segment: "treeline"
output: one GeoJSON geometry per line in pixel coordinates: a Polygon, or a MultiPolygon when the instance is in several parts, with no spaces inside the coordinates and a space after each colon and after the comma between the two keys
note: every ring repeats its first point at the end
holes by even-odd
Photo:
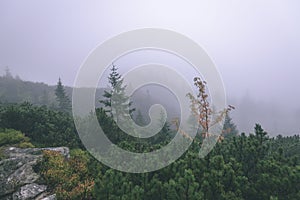
{"type": "MultiPolygon", "coordinates": [[[[140,174],[129,174],[110,169],[93,158],[82,146],[75,129],[72,117],[67,113],[50,109],[44,106],[34,106],[28,103],[1,106],[0,113],[0,136],[1,146],[20,145],[24,147],[30,147],[29,143],[37,147],[60,146],[71,146],[71,158],[67,161],[57,153],[45,152],[45,159],[36,168],[42,175],[42,182],[46,183],[51,191],[57,194],[58,199],[198,199],[300,199],[300,140],[299,135],[286,137],[280,136],[270,139],[260,125],[256,125],[253,134],[247,135],[243,133],[239,135],[226,138],[217,144],[213,151],[203,159],[197,157],[201,142],[201,135],[198,135],[189,150],[179,159],[169,166],[155,172],[140,174]]],[[[105,133],[118,145],[123,148],[134,149],[140,144],[141,151],[148,151],[151,145],[156,144],[158,148],[165,145],[154,140],[150,142],[136,141],[126,138],[126,134],[120,130],[110,116],[105,113],[103,109],[98,108],[97,113],[100,123],[104,124],[105,133]]],[[[161,133],[162,140],[172,137],[172,131],[166,127],[161,133]]]]}
{"type": "MultiPolygon", "coordinates": [[[[59,83],[56,85],[51,86],[44,83],[34,82],[22,80],[19,76],[13,76],[7,68],[5,75],[0,76],[0,103],[4,104],[15,103],[19,103],[28,102],[34,105],[39,105],[37,106],[45,105],[51,108],[58,108],[58,103],[56,97],[55,91],[59,83]]],[[[64,85],[65,94],[71,99],[72,93],[72,88],[64,85]]],[[[101,98],[104,89],[98,87],[96,94],[97,99],[101,98]]]]}
{"type": "MultiPolygon", "coordinates": [[[[260,125],[255,125],[254,132],[247,135],[243,133],[239,134],[226,109],[224,113],[225,121],[222,137],[212,151],[203,159],[199,159],[199,152],[203,139],[209,136],[209,122],[200,119],[200,130],[189,149],[176,161],[163,169],[154,172],[138,174],[125,173],[111,169],[99,162],[86,151],[79,138],[70,110],[70,100],[60,80],[54,90],[56,107],[34,105],[28,102],[12,104],[4,103],[0,104],[0,159],[6,158],[1,149],[8,146],[29,147],[41,147],[64,146],[71,147],[71,157],[67,160],[58,153],[45,151],[43,161],[38,164],[35,169],[42,177],[40,182],[47,185],[49,191],[56,194],[58,199],[105,199],[109,200],[118,199],[126,200],[137,199],[151,200],[162,199],[179,200],[218,199],[248,199],[252,200],[263,199],[300,199],[300,135],[285,137],[280,135],[275,138],[270,138],[260,125]]],[[[134,110],[131,100],[126,96],[125,91],[126,86],[122,85],[123,79],[117,72],[117,68],[113,65],[109,79],[111,89],[104,92],[104,98],[100,101],[104,107],[95,109],[95,113],[102,128],[107,137],[116,145],[124,149],[135,152],[149,152],[164,146],[173,138],[177,131],[171,128],[172,124],[165,123],[160,133],[148,139],[140,139],[130,136],[122,131],[114,121],[113,116],[127,109],[128,113],[140,125],[146,124],[140,111],[133,115],[134,110]],[[117,105],[112,109],[113,104],[117,105]]],[[[192,103],[191,107],[201,119],[208,119],[212,113],[205,91],[205,85],[199,78],[195,78],[195,83],[199,90],[199,97],[204,97],[200,101],[191,96],[192,103]]]]}
{"type": "MultiPolygon", "coordinates": [[[[6,69],[6,73],[2,76],[0,76],[0,102],[5,103],[21,103],[25,101],[29,102],[35,105],[45,105],[53,107],[57,106],[56,105],[55,92],[55,86],[49,86],[43,83],[36,83],[22,80],[19,76],[13,76],[9,71],[9,69],[6,69]]],[[[66,91],[68,95],[71,94],[71,88],[66,87],[66,91]]]]}

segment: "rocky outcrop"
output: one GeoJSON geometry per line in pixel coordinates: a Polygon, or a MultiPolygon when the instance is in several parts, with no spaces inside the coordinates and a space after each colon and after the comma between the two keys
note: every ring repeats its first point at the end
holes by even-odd
{"type": "Polygon", "coordinates": [[[67,158],[69,158],[69,150],[67,147],[49,148],[32,148],[22,149],[14,147],[4,148],[3,153],[6,158],[0,161],[0,199],[4,199],[11,200],[9,199],[18,200],[34,199],[39,200],[43,199],[46,200],[54,200],[56,195],[51,195],[46,192],[48,186],[44,185],[40,185],[37,181],[40,176],[35,172],[33,168],[42,158],[42,151],[45,150],[58,151],[67,158]]]}
{"type": "Polygon", "coordinates": [[[30,183],[32,184],[28,184],[21,187],[17,192],[13,193],[13,199],[29,199],[37,197],[40,194],[46,191],[47,187],[44,185],[39,185],[35,183],[30,183]]]}

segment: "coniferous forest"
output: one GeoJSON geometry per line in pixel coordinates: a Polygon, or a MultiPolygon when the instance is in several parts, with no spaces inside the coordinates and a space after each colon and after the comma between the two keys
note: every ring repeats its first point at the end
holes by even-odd
{"type": "MultiPolygon", "coordinates": [[[[204,158],[199,158],[198,153],[205,134],[200,130],[189,149],[176,161],[167,167],[153,172],[136,174],[121,172],[110,168],[101,163],[91,156],[82,144],[77,133],[70,110],[71,106],[70,98],[66,92],[60,78],[54,90],[56,104],[46,105],[37,105],[27,101],[22,103],[2,102],[0,109],[0,160],[5,159],[4,148],[13,146],[21,148],[48,147],[57,147],[64,146],[70,148],[70,158],[66,159],[59,153],[45,150],[43,158],[35,167],[35,171],[41,175],[39,182],[47,185],[48,192],[55,193],[57,199],[120,199],[124,200],[139,199],[149,200],[168,199],[172,200],[225,199],[248,199],[252,200],[263,199],[300,199],[300,135],[270,137],[260,124],[253,124],[253,133],[239,133],[228,111],[224,114],[225,120],[222,136],[211,152],[204,158]]],[[[172,122],[165,123],[161,131],[155,136],[143,141],[130,137],[119,129],[112,117],[110,108],[112,91],[119,91],[119,95],[123,95],[122,77],[117,73],[117,68],[113,67],[109,79],[111,90],[106,90],[101,101],[103,105],[95,110],[99,122],[108,138],[115,144],[127,150],[141,152],[149,152],[156,148],[160,148],[173,138],[176,131],[172,126],[172,122]]],[[[133,108],[129,101],[129,113],[136,113],[135,122],[143,126],[146,122],[141,113],[133,108]]],[[[204,86],[202,82],[198,82],[199,91],[204,86]]],[[[128,101],[128,97],[124,96],[118,100],[128,101]]],[[[13,77],[1,77],[13,81],[13,77]]],[[[208,127],[202,126],[202,130],[208,127]]],[[[205,97],[202,102],[206,102],[205,97]]]]}

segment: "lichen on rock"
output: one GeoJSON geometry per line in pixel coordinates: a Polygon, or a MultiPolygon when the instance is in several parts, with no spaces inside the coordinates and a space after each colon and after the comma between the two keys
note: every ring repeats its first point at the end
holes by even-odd
{"type": "Polygon", "coordinates": [[[47,148],[28,148],[24,149],[13,147],[8,147],[3,150],[3,153],[6,157],[0,161],[0,199],[11,199],[15,200],[38,199],[51,200],[55,199],[55,195],[48,194],[46,191],[47,187],[46,185],[41,185],[37,182],[40,177],[40,175],[34,171],[34,167],[38,162],[42,160],[43,154],[42,155],[43,150],[57,151],[67,158],[69,158],[69,150],[67,147],[47,148]]]}

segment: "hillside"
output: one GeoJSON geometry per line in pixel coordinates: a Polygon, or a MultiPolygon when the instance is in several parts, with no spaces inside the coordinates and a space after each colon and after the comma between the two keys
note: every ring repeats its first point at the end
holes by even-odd
{"type": "MultiPolygon", "coordinates": [[[[57,106],[57,103],[55,95],[55,90],[56,86],[38,82],[25,81],[15,77],[5,75],[0,77],[0,103],[19,103],[28,102],[34,105],[45,105],[54,108],[57,106]]],[[[147,114],[152,104],[159,104],[163,105],[166,109],[168,116],[169,120],[180,115],[179,106],[177,101],[174,96],[163,88],[155,85],[152,85],[139,90],[132,95],[133,106],[141,112],[147,122],[149,118],[147,114]],[[151,98],[149,94],[149,93],[151,93],[151,98]]],[[[95,99],[96,107],[100,107],[101,105],[98,100],[103,98],[102,96],[104,92],[105,88],[98,88],[96,92],[95,99]]],[[[72,97],[72,87],[64,86],[65,91],[70,100],[72,97]]],[[[133,114],[136,116],[136,113],[133,114]]]]}
{"type": "MultiPolygon", "coordinates": [[[[55,86],[50,86],[44,83],[36,83],[28,81],[24,81],[18,78],[14,78],[11,76],[0,76],[0,102],[5,103],[21,103],[25,101],[29,102],[35,105],[46,105],[51,106],[56,104],[55,96],[54,92],[55,88],[55,86]]],[[[71,88],[69,87],[65,87],[65,90],[68,95],[72,94],[71,93],[71,88]]]]}
{"type": "MultiPolygon", "coordinates": [[[[44,83],[38,82],[25,81],[17,77],[16,78],[12,76],[5,75],[0,77],[0,103],[22,103],[26,101],[35,105],[45,105],[51,107],[56,107],[57,103],[55,93],[56,85],[49,85],[44,83]]],[[[70,100],[72,96],[72,87],[64,86],[65,91],[70,100]]],[[[101,89],[97,89],[96,95],[96,99],[101,99],[104,89],[99,88],[101,89]]],[[[96,104],[98,106],[100,105],[96,104]]]]}

